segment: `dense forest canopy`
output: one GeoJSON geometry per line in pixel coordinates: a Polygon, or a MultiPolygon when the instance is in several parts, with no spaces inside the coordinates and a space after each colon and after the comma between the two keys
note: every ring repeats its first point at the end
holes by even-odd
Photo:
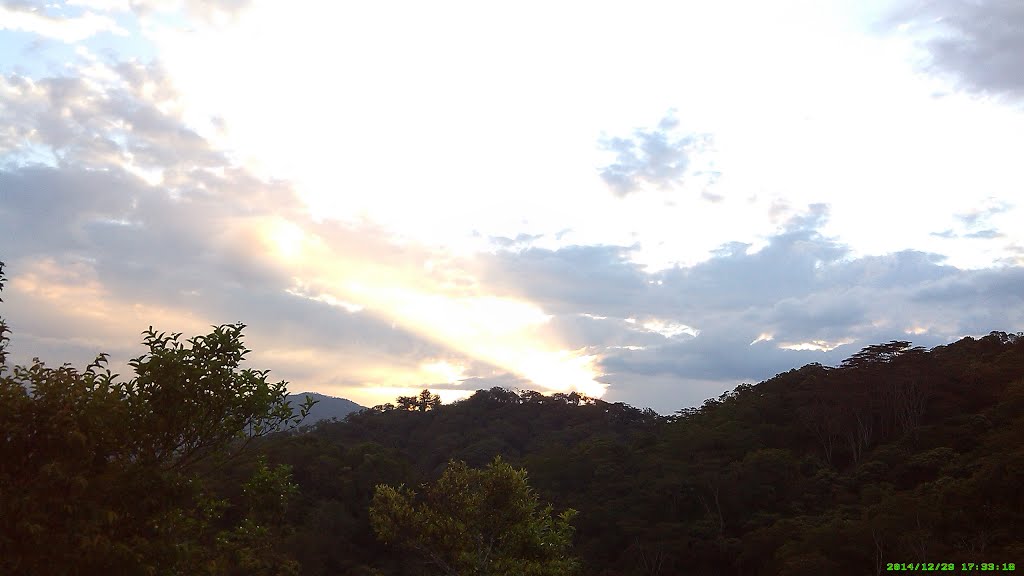
{"type": "Polygon", "coordinates": [[[81,372],[69,366],[8,367],[4,353],[7,329],[0,320],[0,420],[6,424],[0,456],[0,574],[201,574],[408,575],[449,573],[647,575],[696,574],[881,574],[893,563],[950,563],[960,572],[1014,567],[1024,556],[1024,498],[1018,488],[1024,475],[1024,335],[998,332],[926,350],[903,340],[868,346],[836,367],[809,364],[666,416],[573,393],[550,395],[495,387],[446,406],[428,391],[351,414],[344,419],[295,427],[311,406],[292,410],[284,383],[269,383],[266,372],[243,368],[242,325],[217,326],[211,334],[180,342],[179,335],[145,332],[147,353],[131,362],[136,376],[126,382],[105,370],[105,356],[81,372]],[[503,514],[487,516],[485,502],[501,502],[503,514]]]}
{"type": "MultiPolygon", "coordinates": [[[[889,562],[953,562],[1014,562],[1024,551],[1021,535],[1024,505],[1017,491],[1024,465],[1024,336],[997,332],[924,351],[902,340],[869,346],[835,368],[811,363],[756,385],[746,385],[669,417],[575,394],[545,396],[531,391],[483,390],[463,401],[425,413],[378,406],[350,416],[346,422],[321,426],[308,434],[270,440],[265,448],[281,461],[294,465],[300,482],[315,490],[325,462],[312,456],[329,452],[337,457],[336,471],[351,468],[391,483],[411,484],[438,476],[452,457],[480,467],[497,455],[526,468],[532,485],[555,506],[577,509],[575,547],[588,574],[869,574],[884,572],[889,562]]],[[[305,542],[322,546],[322,564],[307,566],[313,574],[342,572],[354,556],[333,553],[331,542],[315,538],[311,529],[305,542]]],[[[351,541],[372,546],[359,505],[351,506],[351,541]]],[[[338,500],[338,492],[308,493],[314,508],[338,500]]],[[[390,568],[394,574],[410,570],[405,565],[390,568]]],[[[367,552],[367,564],[379,553],[367,552]]]]}

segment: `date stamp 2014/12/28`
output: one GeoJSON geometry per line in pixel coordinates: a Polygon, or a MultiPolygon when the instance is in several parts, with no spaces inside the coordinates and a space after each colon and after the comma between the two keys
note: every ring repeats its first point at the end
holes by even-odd
{"type": "Polygon", "coordinates": [[[886,571],[940,571],[963,572],[994,572],[998,571],[1013,572],[1017,569],[1015,563],[1005,563],[985,562],[977,563],[971,562],[949,563],[940,562],[936,563],[891,563],[886,563],[886,571]]]}

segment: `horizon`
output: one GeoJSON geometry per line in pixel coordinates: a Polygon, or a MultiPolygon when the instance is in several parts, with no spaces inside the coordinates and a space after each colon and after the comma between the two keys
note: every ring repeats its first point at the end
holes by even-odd
{"type": "Polygon", "coordinates": [[[580,9],[529,2],[500,8],[461,2],[320,5],[316,3],[78,0],[56,3],[0,0],[0,260],[8,265],[2,313],[12,329],[11,361],[86,364],[103,351],[122,375],[147,326],[193,337],[220,323],[244,322],[249,363],[298,388],[373,406],[428,388],[448,403],[493,386],[582,394],[668,414],[811,362],[834,366],[867,345],[901,339],[929,348],[972,336],[1024,330],[1024,232],[1021,228],[1024,169],[1015,152],[1024,149],[1024,15],[1011,0],[931,3],[786,0],[782,4],[641,2],[624,11],[603,2],[580,9]]]}

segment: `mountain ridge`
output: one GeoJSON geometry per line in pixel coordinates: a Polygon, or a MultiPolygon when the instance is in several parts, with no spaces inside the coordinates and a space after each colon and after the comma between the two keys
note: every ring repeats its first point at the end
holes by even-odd
{"type": "Polygon", "coordinates": [[[292,408],[297,411],[308,395],[317,401],[312,407],[308,416],[303,420],[302,425],[313,425],[319,422],[335,419],[340,421],[350,414],[364,409],[364,407],[348,399],[315,392],[302,392],[287,395],[287,401],[292,408]]]}

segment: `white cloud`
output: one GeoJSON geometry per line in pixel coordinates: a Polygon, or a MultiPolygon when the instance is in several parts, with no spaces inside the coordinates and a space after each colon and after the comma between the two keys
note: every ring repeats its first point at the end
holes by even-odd
{"type": "Polygon", "coordinates": [[[79,6],[91,10],[102,12],[125,12],[131,9],[131,2],[128,0],[66,0],[67,5],[72,6],[79,6]]]}
{"type": "Polygon", "coordinates": [[[658,334],[668,339],[684,334],[688,335],[695,338],[700,334],[700,330],[681,323],[656,319],[643,322],[642,327],[650,331],[658,334]]]}
{"type": "Polygon", "coordinates": [[[778,230],[769,216],[780,201],[799,206],[824,201],[834,208],[827,232],[845,241],[858,254],[880,254],[907,248],[946,254],[956,265],[978,267],[1009,257],[1024,240],[1016,230],[999,230],[1007,236],[983,249],[934,238],[953,214],[989,196],[1012,197],[1023,177],[1010,151],[1024,147],[1024,115],[970,98],[932,98],[942,82],[913,72],[914,47],[906,42],[863,35],[849,20],[855,7],[796,1],[781,5],[641,3],[625,11],[601,4],[590,7],[582,24],[576,11],[527,2],[499,10],[465,3],[348,5],[253,3],[230,26],[156,27],[153,33],[163,60],[183,93],[192,126],[206,125],[209,116],[223,116],[226,130],[208,133],[259,170],[293,179],[316,214],[355,221],[366,218],[407,239],[469,251],[487,247],[473,236],[541,235],[533,244],[553,248],[575,244],[637,244],[630,257],[652,271],[705,261],[716,247],[731,240],[757,244],[778,230]],[[641,137],[621,164],[623,179],[695,186],[668,197],[614,197],[600,177],[609,160],[598,143],[647,135],[672,108],[683,134],[707,134],[715,141],[697,174],[678,180],[685,163],[672,145],[638,154],[641,137]],[[220,82],[222,71],[231,69],[232,83],[220,82]],[[741,6],[746,18],[732,17],[741,6]]]}
{"type": "Polygon", "coordinates": [[[0,3],[0,30],[16,30],[38,34],[42,36],[59,40],[68,43],[79,42],[102,32],[109,32],[121,35],[127,35],[127,31],[117,25],[115,21],[108,17],[87,12],[79,16],[71,17],[59,17],[51,16],[38,10],[32,10],[12,9],[0,3]]]}
{"type": "Polygon", "coordinates": [[[285,289],[287,293],[314,301],[320,302],[343,309],[350,313],[356,313],[364,310],[364,306],[350,302],[340,300],[329,294],[311,294],[306,291],[300,282],[297,287],[285,289]]]}
{"type": "Polygon", "coordinates": [[[853,338],[844,340],[832,341],[817,340],[806,342],[780,344],[779,347],[784,350],[805,351],[814,351],[829,352],[841,346],[854,342],[853,338]]]}

